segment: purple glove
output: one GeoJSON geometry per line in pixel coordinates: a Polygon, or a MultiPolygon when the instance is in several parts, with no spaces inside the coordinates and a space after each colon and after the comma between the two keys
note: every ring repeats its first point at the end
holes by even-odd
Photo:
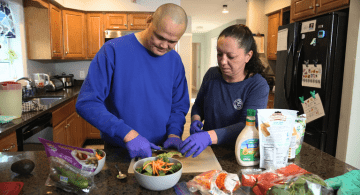
{"type": "Polygon", "coordinates": [[[179,138],[175,137],[171,137],[167,139],[164,143],[164,149],[166,149],[171,148],[169,147],[176,148],[178,150],[179,150],[179,146],[183,141],[179,138]]]}
{"type": "Polygon", "coordinates": [[[200,129],[203,127],[203,123],[200,121],[198,120],[196,120],[192,122],[190,128],[190,135],[194,134],[195,133],[203,131],[203,130],[200,129]]]}
{"type": "Polygon", "coordinates": [[[203,132],[196,133],[190,136],[184,141],[180,145],[180,151],[182,154],[186,153],[185,157],[188,157],[192,155],[193,153],[193,158],[197,156],[208,146],[212,144],[212,142],[210,136],[208,132],[205,131],[203,132]]]}
{"type": "Polygon", "coordinates": [[[131,158],[139,157],[141,158],[150,157],[152,156],[152,152],[151,150],[152,148],[160,150],[161,148],[152,143],[150,143],[147,139],[140,135],[139,135],[132,140],[126,143],[126,147],[128,151],[131,158]]]}

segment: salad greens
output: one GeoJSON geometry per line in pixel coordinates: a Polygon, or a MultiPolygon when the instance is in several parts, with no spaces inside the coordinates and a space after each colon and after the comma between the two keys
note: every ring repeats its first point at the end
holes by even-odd
{"type": "Polygon", "coordinates": [[[176,172],[180,170],[182,166],[181,167],[181,163],[170,163],[170,162],[167,156],[163,156],[161,157],[157,157],[156,160],[153,160],[145,161],[142,166],[135,169],[137,172],[145,175],[152,176],[163,176],[171,174],[176,172]],[[154,167],[155,169],[155,170],[153,169],[154,167]]]}

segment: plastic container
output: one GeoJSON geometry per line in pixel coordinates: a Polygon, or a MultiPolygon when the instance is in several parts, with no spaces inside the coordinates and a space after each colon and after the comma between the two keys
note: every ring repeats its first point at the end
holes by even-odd
{"type": "Polygon", "coordinates": [[[253,109],[247,109],[246,125],[245,127],[239,135],[236,141],[235,150],[236,159],[239,165],[244,166],[251,166],[258,165],[260,161],[259,146],[259,133],[255,126],[255,122],[256,118],[255,119],[256,111],[253,109]]]}
{"type": "Polygon", "coordinates": [[[20,83],[9,81],[5,81],[7,82],[1,82],[0,85],[0,115],[7,116],[15,116],[18,118],[20,118],[22,114],[22,88],[20,83]]]}

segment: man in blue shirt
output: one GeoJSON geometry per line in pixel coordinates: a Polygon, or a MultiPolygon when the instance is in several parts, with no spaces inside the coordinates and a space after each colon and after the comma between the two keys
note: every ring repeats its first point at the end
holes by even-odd
{"type": "Polygon", "coordinates": [[[86,78],[82,86],[76,105],[77,112],[86,120],[101,131],[101,137],[107,143],[114,146],[126,147],[131,158],[152,156],[151,148],[160,149],[157,145],[164,144],[164,148],[173,147],[177,148],[181,141],[186,115],[190,106],[187,83],[183,64],[179,55],[173,49],[187,28],[187,17],[185,12],[180,6],[173,4],[164,4],[157,9],[154,14],[147,19],[148,27],[143,31],[114,39],[105,43],[92,61],[86,78]]]}

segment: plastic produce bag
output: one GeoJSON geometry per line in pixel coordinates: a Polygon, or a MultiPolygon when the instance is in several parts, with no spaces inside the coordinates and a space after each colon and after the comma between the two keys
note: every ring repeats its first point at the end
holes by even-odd
{"type": "Polygon", "coordinates": [[[72,192],[78,194],[88,193],[92,190],[96,188],[94,181],[93,173],[97,167],[97,159],[95,156],[95,151],[91,149],[87,149],[70,146],[54,142],[39,138],[39,139],[44,146],[47,155],[50,162],[50,172],[47,180],[45,184],[47,186],[55,186],[64,190],[68,192],[72,192]]]}
{"type": "Polygon", "coordinates": [[[247,186],[251,187],[253,192],[257,195],[273,194],[280,195],[301,195],[305,194],[314,195],[328,195],[333,194],[333,190],[327,186],[323,179],[316,175],[309,172],[294,164],[287,165],[288,166],[274,170],[268,171],[262,171],[258,169],[252,169],[242,170],[242,176],[241,182],[243,186],[247,186]]]}
{"type": "Polygon", "coordinates": [[[237,174],[227,173],[226,171],[218,170],[211,170],[194,177],[193,179],[186,183],[187,186],[190,192],[194,192],[199,191],[203,194],[222,195],[226,195],[231,194],[235,191],[240,187],[240,183],[239,178],[237,174]]]}
{"type": "Polygon", "coordinates": [[[305,130],[306,124],[306,114],[298,115],[295,121],[295,125],[293,129],[290,146],[289,151],[289,159],[293,159],[300,153],[304,137],[305,130]]]}

